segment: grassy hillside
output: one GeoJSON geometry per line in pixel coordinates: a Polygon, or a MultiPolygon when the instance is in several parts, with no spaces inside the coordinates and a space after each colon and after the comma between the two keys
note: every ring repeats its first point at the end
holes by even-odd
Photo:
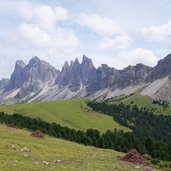
{"type": "MultiPolygon", "coordinates": [[[[42,170],[54,171],[58,170],[59,171],[73,171],[77,170],[90,171],[101,171],[99,170],[108,171],[133,171],[137,170],[136,166],[129,163],[125,163],[120,161],[120,156],[123,156],[123,154],[115,151],[110,150],[98,149],[93,147],[85,146],[55,138],[50,137],[46,136],[46,137],[42,139],[36,138],[30,136],[30,132],[24,130],[11,128],[7,127],[3,125],[0,125],[0,133],[1,131],[0,138],[0,171],[7,171],[11,170],[16,171],[44,171],[42,170]],[[20,151],[22,147],[27,147],[31,152],[24,152],[20,151]],[[57,164],[54,163],[54,160],[61,160],[61,162],[57,164]],[[43,164],[42,161],[48,162],[47,165],[43,164]]],[[[143,169],[139,167],[138,171],[143,171],[143,169]]]]}
{"type": "Polygon", "coordinates": [[[120,96],[115,99],[110,100],[110,103],[123,103],[127,105],[132,103],[132,101],[134,105],[135,103],[139,108],[144,107],[148,108],[149,109],[155,113],[158,114],[162,114],[171,115],[171,106],[170,104],[168,108],[163,108],[163,106],[156,104],[151,103],[154,101],[150,98],[152,97],[140,95],[139,93],[135,93],[134,95],[128,96],[123,96],[125,95],[120,96]]]}
{"type": "Polygon", "coordinates": [[[84,130],[84,131],[90,128],[94,129],[98,129],[101,132],[105,132],[107,129],[112,130],[115,128],[124,130],[125,131],[129,131],[129,129],[125,127],[121,126],[121,125],[114,121],[112,117],[105,115],[103,115],[93,111],[87,107],[86,102],[82,100],[67,100],[63,101],[60,101],[42,102],[26,104],[20,104],[5,106],[0,106],[0,111],[2,111],[9,114],[18,113],[19,113],[26,116],[34,117],[38,117],[48,122],[55,122],[61,125],[61,126],[65,126],[79,130],[84,130]]]}

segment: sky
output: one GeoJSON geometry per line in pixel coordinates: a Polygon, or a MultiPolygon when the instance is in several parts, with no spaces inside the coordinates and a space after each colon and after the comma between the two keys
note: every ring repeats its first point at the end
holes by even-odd
{"type": "Polygon", "coordinates": [[[96,67],[102,64],[107,64],[118,69],[122,69],[130,65],[134,65],[138,63],[142,63],[149,66],[155,66],[160,58],[161,59],[171,52],[171,0],[164,0],[160,1],[152,0],[143,0],[141,1],[133,0],[54,0],[0,0],[0,78],[9,78],[14,69],[16,60],[23,60],[26,64],[32,57],[37,56],[41,59],[47,61],[58,69],[62,68],[64,62],[73,60],[77,57],[81,63],[83,54],[92,59],[96,67]]]}

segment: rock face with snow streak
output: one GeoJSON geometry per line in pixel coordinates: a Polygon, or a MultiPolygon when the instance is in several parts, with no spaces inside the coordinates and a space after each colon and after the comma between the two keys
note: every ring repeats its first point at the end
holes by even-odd
{"type": "Polygon", "coordinates": [[[47,62],[41,60],[37,57],[33,57],[27,64],[20,60],[16,62],[15,68],[12,74],[10,79],[4,79],[0,81],[0,104],[16,103],[38,101],[45,101],[61,99],[79,98],[102,99],[120,95],[121,94],[129,94],[134,92],[142,88],[141,94],[150,96],[156,99],[162,99],[171,102],[171,54],[159,61],[155,67],[149,67],[142,64],[138,64],[134,66],[129,66],[122,70],[118,70],[114,68],[108,66],[104,64],[97,68],[94,65],[91,59],[90,59],[84,55],[81,64],[77,58],[69,63],[65,62],[64,66],[63,66],[61,71],[57,70],[47,62]]]}

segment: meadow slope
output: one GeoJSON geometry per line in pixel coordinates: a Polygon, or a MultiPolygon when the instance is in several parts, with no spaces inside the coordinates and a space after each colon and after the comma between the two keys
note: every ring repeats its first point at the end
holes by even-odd
{"type": "Polygon", "coordinates": [[[153,104],[153,102],[152,98],[148,96],[140,95],[139,92],[133,95],[129,96],[124,96],[126,95],[119,96],[114,99],[109,100],[110,103],[122,103],[127,105],[134,104],[135,104],[140,108],[142,107],[143,108],[145,107],[150,110],[156,114],[158,114],[171,115],[171,104],[169,104],[169,107],[165,108],[162,106],[157,104],[153,104]]]}
{"type": "Polygon", "coordinates": [[[26,116],[33,117],[37,118],[37,117],[41,118],[41,119],[51,123],[54,122],[61,125],[61,126],[65,126],[79,130],[83,130],[84,131],[90,128],[94,129],[98,129],[100,132],[104,132],[109,129],[109,130],[113,130],[115,128],[120,129],[126,131],[131,131],[128,128],[121,125],[114,121],[112,117],[106,115],[100,114],[91,110],[87,105],[85,101],[81,100],[66,100],[62,101],[58,101],[42,102],[38,102],[26,104],[18,104],[5,106],[0,106],[0,111],[2,111],[8,114],[19,113],[26,116]]]}
{"type": "MultiPolygon", "coordinates": [[[[10,128],[4,125],[0,125],[0,133],[1,131],[0,138],[0,171],[7,171],[11,170],[16,171],[41,171],[45,170],[50,171],[69,171],[81,170],[88,171],[101,171],[99,170],[108,171],[134,171],[138,169],[134,167],[136,166],[129,163],[122,162],[119,158],[125,154],[110,150],[100,149],[88,146],[86,146],[71,142],[60,139],[54,138],[47,136],[42,139],[31,137],[29,132],[25,130],[10,128]],[[23,147],[27,147],[30,151],[28,152],[20,151],[23,147]],[[59,164],[54,163],[54,160],[61,160],[59,164]],[[45,160],[46,164],[44,164],[41,162],[45,160]]],[[[143,171],[142,166],[138,170],[143,171]]]]}

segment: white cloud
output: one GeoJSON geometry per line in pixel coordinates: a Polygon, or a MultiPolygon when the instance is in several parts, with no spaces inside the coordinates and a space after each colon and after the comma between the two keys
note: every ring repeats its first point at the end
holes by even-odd
{"type": "Polygon", "coordinates": [[[67,20],[68,18],[68,10],[59,6],[55,6],[53,7],[49,5],[43,5],[32,3],[28,1],[24,1],[19,7],[21,16],[24,20],[24,22],[20,23],[18,27],[17,34],[15,40],[21,50],[29,51],[33,53],[35,53],[35,55],[43,54],[49,57],[51,56],[62,55],[62,56],[71,54],[75,51],[79,44],[79,39],[74,33],[71,29],[68,29],[64,27],[63,28],[59,26],[58,21],[63,20],[67,20]]]}
{"type": "Polygon", "coordinates": [[[111,36],[117,33],[118,33],[122,32],[121,28],[115,23],[114,22],[114,21],[108,18],[100,16],[100,15],[95,14],[89,15],[85,14],[81,14],[79,18],[78,23],[89,28],[94,32],[102,36],[111,36]]]}
{"type": "MultiPolygon", "coordinates": [[[[17,0],[16,4],[11,3],[7,2],[6,6],[6,10],[4,10],[8,13],[4,16],[5,25],[3,22],[4,27],[5,28],[1,27],[0,38],[1,36],[0,47],[0,54],[2,61],[0,65],[0,77],[9,77],[14,67],[16,60],[21,59],[27,63],[30,58],[36,55],[40,57],[40,58],[49,62],[57,68],[60,68],[63,64],[64,60],[68,60],[68,58],[72,58],[78,53],[80,48],[78,48],[80,45],[79,39],[75,33],[72,29],[67,27],[66,23],[72,21],[69,18],[68,10],[60,6],[43,5],[42,3],[36,3],[32,1],[19,1],[17,0]],[[12,11],[14,7],[15,11],[12,11]],[[58,22],[62,20],[64,22],[58,22]],[[1,30],[4,29],[4,31],[1,30]]],[[[4,14],[4,12],[1,13],[4,14]]]]}
{"type": "Polygon", "coordinates": [[[128,35],[124,34],[120,35],[118,35],[114,37],[110,38],[111,37],[106,37],[102,38],[102,39],[99,44],[100,47],[105,50],[112,49],[124,49],[128,47],[132,42],[132,41],[129,37],[128,35]]]}
{"type": "Polygon", "coordinates": [[[52,7],[48,5],[38,5],[25,1],[25,2],[21,4],[20,9],[21,16],[29,22],[38,24],[41,28],[49,30],[54,28],[57,22],[58,21],[62,20],[66,20],[68,17],[68,13],[67,9],[60,7],[61,6],[52,7]]]}
{"type": "MultiPolygon", "coordinates": [[[[161,41],[163,44],[171,42],[170,36],[171,34],[171,22],[157,26],[157,24],[169,19],[170,14],[168,9],[168,15],[159,16],[157,10],[155,15],[151,18],[154,12],[150,13],[150,17],[146,20],[143,20],[137,24],[136,19],[146,15],[146,4],[142,10],[137,16],[130,6],[128,4],[118,3],[116,6],[112,0],[111,3],[104,3],[88,2],[74,4],[74,6],[69,3],[71,2],[64,3],[60,0],[56,3],[56,7],[53,2],[26,0],[21,1],[17,0],[0,1],[1,24],[0,39],[0,56],[1,61],[7,61],[1,64],[0,63],[1,75],[5,75],[5,69],[11,74],[11,68],[17,59],[21,59],[27,62],[32,56],[37,55],[42,59],[47,61],[59,68],[63,65],[64,60],[69,60],[82,55],[83,53],[94,59],[96,64],[106,63],[119,68],[125,67],[130,64],[135,65],[138,61],[152,66],[156,61],[155,55],[151,52],[145,49],[136,49],[129,51],[133,47],[128,46],[132,43],[132,35],[135,39],[134,44],[135,48],[140,45],[143,47],[145,43],[138,31],[139,29],[151,24],[149,23],[156,23],[156,26],[142,29],[148,39],[153,40],[161,41]],[[118,8],[122,6],[128,15],[123,15],[123,11],[118,8]],[[80,28],[74,21],[79,18],[80,28]],[[118,56],[119,50],[123,50],[126,52],[123,52],[118,56]],[[90,13],[97,10],[98,14],[90,13]],[[15,42],[10,38],[15,36],[15,42]],[[79,42],[79,38],[76,36],[80,36],[81,42],[79,42]],[[112,10],[110,4],[113,3],[112,10]],[[61,6],[58,4],[64,4],[65,6],[61,6]],[[160,17],[156,19],[156,14],[160,17]]],[[[161,48],[161,44],[153,44],[149,46],[160,58],[166,54],[169,50],[169,48],[161,48]]],[[[154,7],[151,3],[150,9],[154,7]]]]}
{"type": "Polygon", "coordinates": [[[128,47],[132,42],[131,38],[126,34],[122,28],[111,19],[109,18],[103,17],[97,14],[88,15],[83,13],[79,15],[79,18],[78,23],[82,26],[88,27],[89,29],[100,36],[99,45],[100,48],[104,50],[109,50],[124,49],[128,47]]]}
{"type": "Polygon", "coordinates": [[[57,54],[60,52],[62,52],[66,54],[72,53],[79,43],[79,39],[76,37],[72,31],[64,29],[58,27],[52,34],[50,31],[50,33],[45,30],[41,29],[38,25],[34,24],[31,24],[23,23],[19,25],[18,30],[17,38],[16,39],[17,43],[19,43],[20,47],[27,50],[36,51],[41,50],[39,51],[44,51],[48,56],[57,54]]]}
{"type": "Polygon", "coordinates": [[[50,35],[45,31],[40,29],[38,25],[34,24],[31,24],[23,23],[19,25],[18,30],[18,41],[22,41],[22,43],[26,43],[27,45],[31,45],[39,47],[40,45],[40,47],[44,46],[44,47],[48,46],[49,42],[50,44],[51,39],[50,35]]]}
{"type": "Polygon", "coordinates": [[[171,38],[171,21],[167,22],[169,23],[159,26],[152,26],[148,28],[144,28],[143,27],[142,32],[145,37],[146,38],[152,41],[163,41],[170,44],[171,38]]]}
{"type": "Polygon", "coordinates": [[[117,60],[116,60],[114,65],[118,68],[121,69],[129,65],[137,65],[135,64],[140,63],[150,66],[155,66],[157,63],[157,58],[152,51],[145,49],[141,48],[137,48],[131,51],[128,51],[122,52],[118,55],[117,60]]]}

